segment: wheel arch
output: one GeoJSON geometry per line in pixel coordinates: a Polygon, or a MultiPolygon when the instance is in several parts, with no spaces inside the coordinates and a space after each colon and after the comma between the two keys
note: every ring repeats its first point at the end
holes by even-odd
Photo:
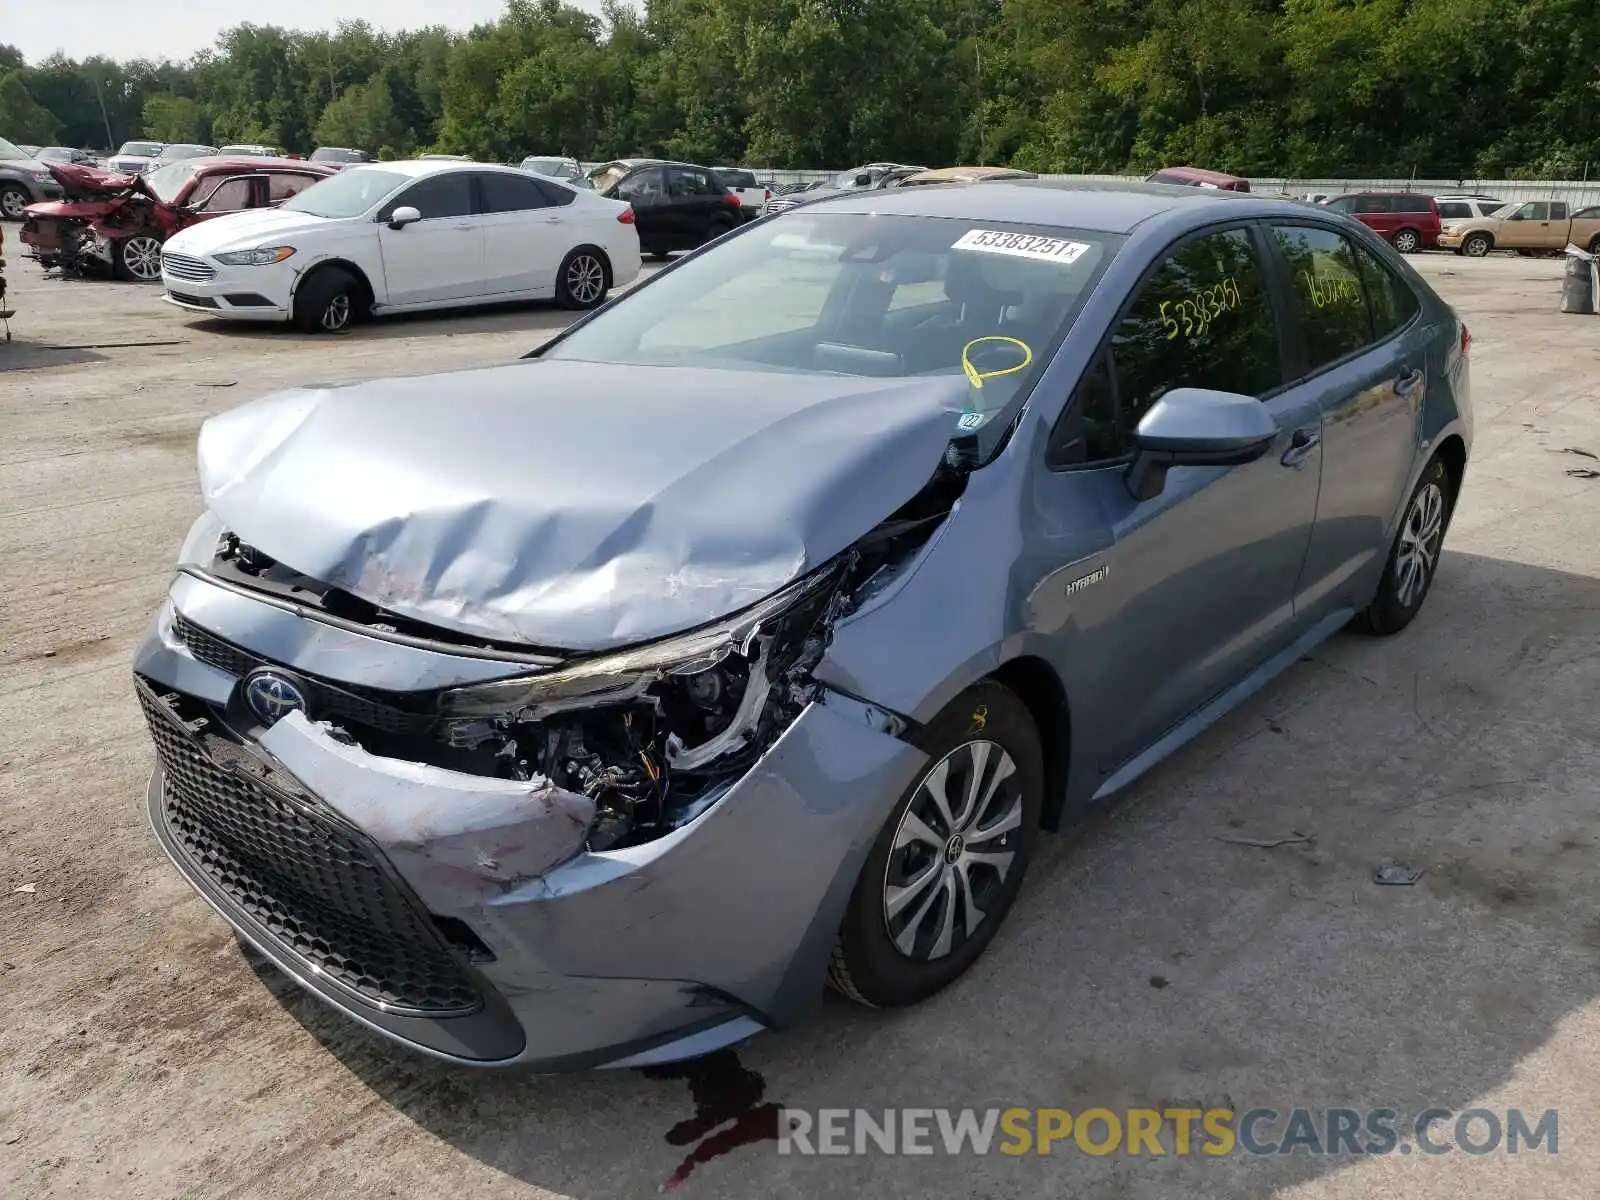
{"type": "Polygon", "coordinates": [[[1065,688],[1056,670],[1040,657],[1024,655],[1006,661],[988,677],[1007,687],[1023,702],[1034,722],[1044,754],[1045,790],[1041,812],[1041,826],[1048,830],[1058,830],[1064,812],[1071,762],[1071,730],[1070,707],[1065,688]]]}
{"type": "Polygon", "coordinates": [[[1435,451],[1435,456],[1441,459],[1445,467],[1450,486],[1450,510],[1452,514],[1463,482],[1467,454],[1464,439],[1457,433],[1451,433],[1440,441],[1435,451]]]}
{"type": "Polygon", "coordinates": [[[343,269],[356,280],[361,290],[364,304],[369,310],[376,300],[374,288],[366,272],[354,262],[346,258],[330,257],[318,261],[297,276],[291,289],[291,302],[299,293],[305,282],[319,273],[331,268],[343,269]]]}
{"type": "Polygon", "coordinates": [[[563,264],[574,255],[580,252],[589,252],[595,254],[599,259],[606,273],[608,287],[614,283],[614,266],[606,249],[597,243],[591,242],[585,242],[573,246],[562,259],[563,264]]]}

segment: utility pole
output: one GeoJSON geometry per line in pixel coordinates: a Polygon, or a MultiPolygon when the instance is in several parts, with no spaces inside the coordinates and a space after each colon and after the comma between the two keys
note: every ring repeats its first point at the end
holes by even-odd
{"type": "Polygon", "coordinates": [[[103,96],[101,81],[96,76],[93,80],[97,98],[102,114],[107,142],[106,143],[108,152],[115,152],[117,144],[113,136],[107,110],[103,96]]]}

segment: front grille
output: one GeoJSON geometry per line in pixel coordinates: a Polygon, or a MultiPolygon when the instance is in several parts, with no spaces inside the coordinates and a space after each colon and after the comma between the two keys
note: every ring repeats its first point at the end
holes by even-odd
{"type": "MultiPolygon", "coordinates": [[[[312,719],[342,721],[389,734],[427,736],[436,725],[435,693],[390,693],[346,683],[335,684],[312,677],[313,694],[312,719]]],[[[232,676],[241,677],[270,662],[230,643],[174,612],[173,632],[196,660],[232,676]]]]}
{"type": "Polygon", "coordinates": [[[332,981],[355,998],[385,1010],[434,1017],[465,1015],[482,1007],[477,990],[421,906],[383,864],[381,850],[309,797],[297,796],[267,780],[267,768],[237,744],[212,734],[204,744],[173,708],[139,680],[138,691],[165,776],[161,805],[166,828],[183,852],[187,867],[201,875],[226,901],[309,967],[309,974],[332,981]]]}
{"type": "Polygon", "coordinates": [[[163,253],[161,257],[162,272],[174,278],[197,282],[207,281],[215,278],[216,270],[211,265],[198,258],[175,253],[163,253]]]}

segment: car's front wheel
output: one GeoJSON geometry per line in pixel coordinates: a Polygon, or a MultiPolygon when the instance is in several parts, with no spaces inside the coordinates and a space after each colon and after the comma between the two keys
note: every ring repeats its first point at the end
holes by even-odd
{"type": "Polygon", "coordinates": [[[347,331],[364,313],[363,294],[356,278],[346,270],[331,266],[318,269],[303,282],[295,295],[293,306],[293,324],[302,331],[309,333],[339,333],[347,331]]]}
{"type": "Polygon", "coordinates": [[[1462,243],[1461,252],[1468,257],[1482,257],[1487,255],[1492,247],[1492,242],[1487,234],[1475,233],[1468,236],[1462,243]]]}
{"type": "Polygon", "coordinates": [[[112,250],[114,273],[122,281],[147,283],[159,280],[161,276],[161,238],[151,233],[138,233],[113,243],[112,250]]]}
{"type": "Polygon", "coordinates": [[[894,807],[865,862],[841,926],[829,970],[829,982],[845,996],[872,1007],[898,1007],[920,1002],[951,983],[979,957],[1006,917],[1018,893],[1038,830],[1044,790],[1043,756],[1038,732],[1026,707],[1011,690],[993,681],[970,687],[919,732],[915,742],[929,757],[928,765],[894,807]]]}
{"type": "Polygon", "coordinates": [[[1427,464],[1410,497],[1372,604],[1355,618],[1356,630],[1378,636],[1390,636],[1403,630],[1418,614],[1435,578],[1452,504],[1449,476],[1442,461],[1436,457],[1427,464]]]}
{"type": "Polygon", "coordinates": [[[23,219],[31,200],[28,192],[20,186],[12,184],[0,184],[0,215],[8,220],[19,221],[23,219]]]}

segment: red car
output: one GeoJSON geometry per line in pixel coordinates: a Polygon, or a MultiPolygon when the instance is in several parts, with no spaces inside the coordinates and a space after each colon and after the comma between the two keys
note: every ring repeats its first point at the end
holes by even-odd
{"type": "Polygon", "coordinates": [[[1324,206],[1352,217],[1381,235],[1401,253],[1408,254],[1419,250],[1436,248],[1441,230],[1441,218],[1437,202],[1433,196],[1419,193],[1367,191],[1333,197],[1324,202],[1324,206]]]}
{"type": "Polygon", "coordinates": [[[1249,179],[1220,172],[1186,166],[1163,168],[1149,176],[1144,182],[1151,183],[1161,183],[1242,192],[1250,192],[1249,179]]]}
{"type": "Polygon", "coordinates": [[[328,164],[273,158],[237,156],[182,159],[137,177],[78,165],[51,162],[47,167],[64,189],[64,198],[28,206],[19,238],[40,265],[76,273],[108,268],[119,279],[146,282],[160,279],[160,247],[169,236],[195,222],[227,213],[274,206],[335,172],[328,164]]]}

